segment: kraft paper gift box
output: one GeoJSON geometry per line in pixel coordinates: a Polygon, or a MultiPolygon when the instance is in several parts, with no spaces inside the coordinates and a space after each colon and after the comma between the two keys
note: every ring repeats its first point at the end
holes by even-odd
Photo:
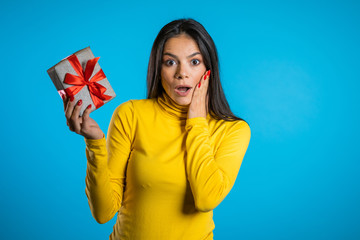
{"type": "Polygon", "coordinates": [[[114,98],[116,95],[101,68],[98,62],[99,57],[95,58],[89,46],[73,54],[62,60],[54,66],[47,70],[48,73],[61,97],[65,95],[69,98],[74,96],[76,102],[82,99],[82,104],[80,112],[80,117],[88,106],[91,103],[91,111],[95,110],[114,98]]]}

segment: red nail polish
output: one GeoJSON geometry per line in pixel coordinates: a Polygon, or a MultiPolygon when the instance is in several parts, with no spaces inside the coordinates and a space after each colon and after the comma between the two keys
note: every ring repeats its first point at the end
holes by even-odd
{"type": "Polygon", "coordinates": [[[79,107],[82,103],[82,100],[79,100],[77,104],[79,107]]]}
{"type": "Polygon", "coordinates": [[[92,105],[90,105],[92,104],[88,105],[87,109],[90,109],[92,105]]]}
{"type": "Polygon", "coordinates": [[[70,96],[70,101],[72,102],[74,100],[74,96],[70,96]]]}
{"type": "Polygon", "coordinates": [[[201,85],[201,81],[198,86],[199,89],[201,85]]]}
{"type": "Polygon", "coordinates": [[[211,70],[208,70],[207,76],[210,76],[211,70]]]}

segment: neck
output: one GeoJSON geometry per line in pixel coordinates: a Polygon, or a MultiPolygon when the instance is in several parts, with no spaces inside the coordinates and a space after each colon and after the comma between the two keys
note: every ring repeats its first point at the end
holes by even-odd
{"type": "Polygon", "coordinates": [[[162,95],[158,97],[158,100],[157,100],[162,110],[163,110],[167,113],[166,114],[175,119],[180,120],[186,120],[189,107],[189,105],[181,105],[177,103],[164,91],[163,91],[162,95]]]}

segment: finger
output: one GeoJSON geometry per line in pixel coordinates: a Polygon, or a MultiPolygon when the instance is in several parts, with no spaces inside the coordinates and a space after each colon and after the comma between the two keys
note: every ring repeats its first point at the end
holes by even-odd
{"type": "Polygon", "coordinates": [[[204,83],[208,82],[207,83],[210,81],[205,81],[205,80],[209,80],[210,76],[210,70],[208,70],[205,75],[204,77],[204,83]]]}
{"type": "Polygon", "coordinates": [[[199,82],[198,83],[198,88],[200,88],[203,81],[206,79],[208,71],[207,73],[207,70],[201,78],[199,82]]]}
{"type": "MultiPolygon", "coordinates": [[[[70,128],[70,125],[69,121],[67,119],[66,123],[69,128],[70,128]]],[[[82,123],[82,119],[80,117],[79,121],[81,125],[82,123]]],[[[72,127],[71,126],[71,128],[72,128],[72,127]]],[[[72,129],[70,129],[70,130],[71,130],[72,129]]]]}
{"type": "Polygon", "coordinates": [[[206,95],[208,91],[209,81],[210,83],[209,79],[208,81],[209,77],[208,75],[206,79],[204,79],[203,83],[203,87],[202,87],[205,93],[206,95]]]}
{"type": "Polygon", "coordinates": [[[199,88],[203,91],[201,92],[205,91],[206,92],[208,87],[209,81],[206,81],[209,79],[210,75],[210,71],[211,70],[207,71],[202,79],[198,85],[198,89],[199,88]]]}
{"type": "Polygon", "coordinates": [[[204,85],[205,80],[209,79],[210,75],[210,70],[206,71],[205,73],[200,80],[197,86],[198,86],[199,89],[203,83],[204,85]]]}
{"type": "Polygon", "coordinates": [[[82,120],[83,122],[87,121],[90,117],[89,115],[91,112],[92,111],[91,108],[92,105],[91,104],[89,105],[88,106],[84,112],[82,116],[82,120]]]}
{"type": "Polygon", "coordinates": [[[77,103],[73,111],[71,116],[70,121],[71,128],[72,128],[74,132],[79,133],[81,128],[80,121],[81,117],[79,117],[82,104],[82,100],[80,99],[77,103]]]}
{"type": "Polygon", "coordinates": [[[210,77],[211,70],[208,70],[205,75],[204,80],[208,80],[210,77]]]}
{"type": "Polygon", "coordinates": [[[206,112],[208,115],[209,110],[208,112],[209,106],[209,95],[207,95],[206,98],[206,106],[205,104],[206,108],[206,112]]]}
{"type": "Polygon", "coordinates": [[[203,78],[204,80],[208,78],[209,75],[210,77],[210,70],[209,70],[205,71],[205,72],[203,76],[203,78]]]}
{"type": "Polygon", "coordinates": [[[63,102],[64,112],[66,109],[67,103],[68,101],[68,97],[67,99],[66,95],[61,95],[63,102]]]}
{"type": "Polygon", "coordinates": [[[67,120],[69,120],[71,116],[74,109],[75,104],[75,100],[74,102],[75,99],[72,95],[69,100],[68,99],[65,111],[65,116],[67,120]]]}

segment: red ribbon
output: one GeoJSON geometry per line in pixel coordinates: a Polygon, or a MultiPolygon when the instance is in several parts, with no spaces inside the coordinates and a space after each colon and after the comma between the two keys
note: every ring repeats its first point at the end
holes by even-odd
{"type": "Polygon", "coordinates": [[[78,76],[66,72],[64,83],[74,85],[65,89],[66,94],[69,96],[75,96],[83,87],[87,85],[89,90],[90,95],[94,104],[97,109],[103,105],[104,105],[104,100],[110,100],[112,97],[104,94],[106,90],[106,88],[97,82],[105,78],[106,77],[102,69],[99,71],[90,79],[96,64],[99,59],[99,57],[94,58],[87,61],[86,66],[84,71],[76,55],[72,55],[67,58],[73,68],[76,72],[78,76]]]}

